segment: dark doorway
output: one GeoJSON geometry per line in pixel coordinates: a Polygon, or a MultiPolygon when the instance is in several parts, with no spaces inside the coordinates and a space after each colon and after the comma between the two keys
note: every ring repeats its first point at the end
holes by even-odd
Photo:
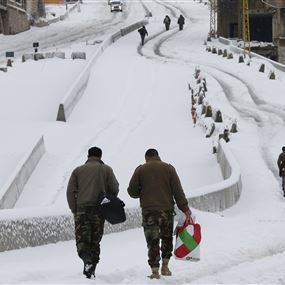
{"type": "Polygon", "coordinates": [[[250,39],[252,40],[268,42],[272,42],[272,16],[264,15],[260,16],[253,15],[255,16],[250,16],[249,23],[250,21],[250,39]]]}
{"type": "Polygon", "coordinates": [[[229,36],[231,38],[237,38],[238,36],[238,23],[230,23],[230,27],[229,36]]]}

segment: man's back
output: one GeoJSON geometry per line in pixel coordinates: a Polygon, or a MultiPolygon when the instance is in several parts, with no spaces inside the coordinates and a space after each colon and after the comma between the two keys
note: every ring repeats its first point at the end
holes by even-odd
{"type": "Polygon", "coordinates": [[[169,210],[174,208],[174,198],[179,208],[183,208],[187,203],[180,181],[174,167],[160,160],[159,156],[153,157],[147,162],[136,169],[130,181],[128,191],[131,197],[136,198],[140,197],[140,204],[143,209],[158,210],[169,210]]]}
{"type": "Polygon", "coordinates": [[[99,159],[93,158],[89,158],[87,162],[83,165],[79,166],[73,172],[70,179],[67,190],[67,195],[68,203],[71,209],[75,209],[73,205],[75,205],[75,200],[74,195],[77,194],[77,205],[96,205],[99,193],[104,191],[118,193],[119,189],[118,187],[118,183],[114,175],[112,170],[109,166],[102,163],[99,159]]]}

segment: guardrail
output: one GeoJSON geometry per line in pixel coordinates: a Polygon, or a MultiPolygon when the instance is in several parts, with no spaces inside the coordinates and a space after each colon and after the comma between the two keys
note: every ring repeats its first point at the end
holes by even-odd
{"type": "Polygon", "coordinates": [[[43,137],[42,137],[36,141],[36,142],[19,163],[12,174],[8,180],[0,190],[0,209],[5,209],[12,208],[21,194],[23,189],[25,185],[38,163],[45,152],[45,149],[43,137]]]}
{"type": "Polygon", "coordinates": [[[111,35],[105,39],[98,50],[94,54],[68,91],[59,106],[56,120],[65,122],[80,99],[81,98],[88,83],[89,78],[92,66],[102,54],[107,47],[123,36],[133,31],[143,25],[145,25],[149,22],[147,20],[143,20],[136,23],[127,27],[121,29],[117,32],[111,35]]]}
{"type": "MultiPolygon", "coordinates": [[[[17,249],[30,246],[37,246],[45,244],[74,239],[74,227],[73,218],[68,209],[62,210],[52,206],[50,207],[36,209],[34,208],[27,209],[5,210],[0,211],[0,252],[6,250],[17,249]]],[[[194,196],[188,199],[191,206],[200,210],[213,212],[223,210],[233,205],[239,199],[241,191],[241,176],[239,166],[232,155],[225,142],[221,140],[217,153],[217,158],[222,170],[225,180],[221,182],[201,188],[193,190],[194,196]]],[[[105,234],[122,231],[141,226],[141,208],[127,208],[126,213],[127,219],[124,223],[116,225],[112,225],[106,222],[105,225],[105,234]]]]}

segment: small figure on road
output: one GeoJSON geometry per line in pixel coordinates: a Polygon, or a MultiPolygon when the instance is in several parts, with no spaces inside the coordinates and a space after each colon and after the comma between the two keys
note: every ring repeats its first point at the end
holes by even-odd
{"type": "Polygon", "coordinates": [[[163,22],[165,25],[166,31],[168,31],[170,27],[171,20],[169,16],[167,15],[166,15],[163,21],[163,22]]]}
{"type": "Polygon", "coordinates": [[[185,23],[185,17],[184,19],[183,15],[180,15],[177,22],[179,26],[179,30],[183,30],[183,26],[185,23]]]}
{"type": "Polygon", "coordinates": [[[277,162],[279,170],[279,176],[281,177],[282,181],[282,187],[284,198],[285,196],[285,146],[282,147],[282,152],[279,156],[277,162]]]}
{"type": "Polygon", "coordinates": [[[138,31],[141,37],[141,43],[142,47],[144,45],[144,41],[146,34],[148,37],[148,33],[145,27],[146,26],[142,26],[139,30],[138,28],[138,31]]]}
{"type": "Polygon", "coordinates": [[[186,223],[191,221],[191,210],[189,209],[188,202],[186,198],[179,178],[173,165],[161,161],[157,149],[148,149],[145,154],[145,163],[136,168],[129,183],[128,192],[131,197],[140,199],[140,205],[142,209],[142,223],[148,249],[148,262],[153,273],[148,278],[155,279],[160,279],[159,269],[160,263],[160,259],[162,258],[161,274],[165,276],[173,275],[168,267],[169,261],[172,255],[173,247],[173,240],[174,206],[175,202],[180,210],[185,214],[186,223]]]}

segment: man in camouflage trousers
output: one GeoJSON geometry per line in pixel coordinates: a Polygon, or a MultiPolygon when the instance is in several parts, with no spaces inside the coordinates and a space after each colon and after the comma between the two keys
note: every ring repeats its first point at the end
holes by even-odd
{"type": "Polygon", "coordinates": [[[101,159],[102,155],[102,150],[97,147],[93,147],[88,150],[88,159],[86,163],[78,167],[72,172],[67,189],[67,199],[69,207],[74,215],[76,246],[79,257],[83,260],[84,264],[83,274],[88,278],[95,277],[95,270],[100,258],[100,242],[102,238],[104,230],[104,224],[105,220],[102,214],[100,207],[97,202],[99,193],[104,192],[112,192],[117,195],[119,191],[119,185],[111,167],[103,163],[101,159]]]}
{"type": "Polygon", "coordinates": [[[140,199],[140,205],[142,209],[142,224],[148,248],[148,262],[153,273],[149,276],[152,279],[160,279],[159,271],[161,256],[162,260],[161,275],[168,276],[173,275],[168,267],[169,261],[172,255],[173,247],[173,240],[174,206],[175,202],[180,210],[185,214],[188,223],[191,219],[191,212],[188,206],[188,202],[186,198],[179,179],[175,169],[172,165],[166,163],[161,160],[156,149],[148,149],[145,154],[146,163],[137,167],[129,183],[128,192],[131,197],[140,199]]]}

